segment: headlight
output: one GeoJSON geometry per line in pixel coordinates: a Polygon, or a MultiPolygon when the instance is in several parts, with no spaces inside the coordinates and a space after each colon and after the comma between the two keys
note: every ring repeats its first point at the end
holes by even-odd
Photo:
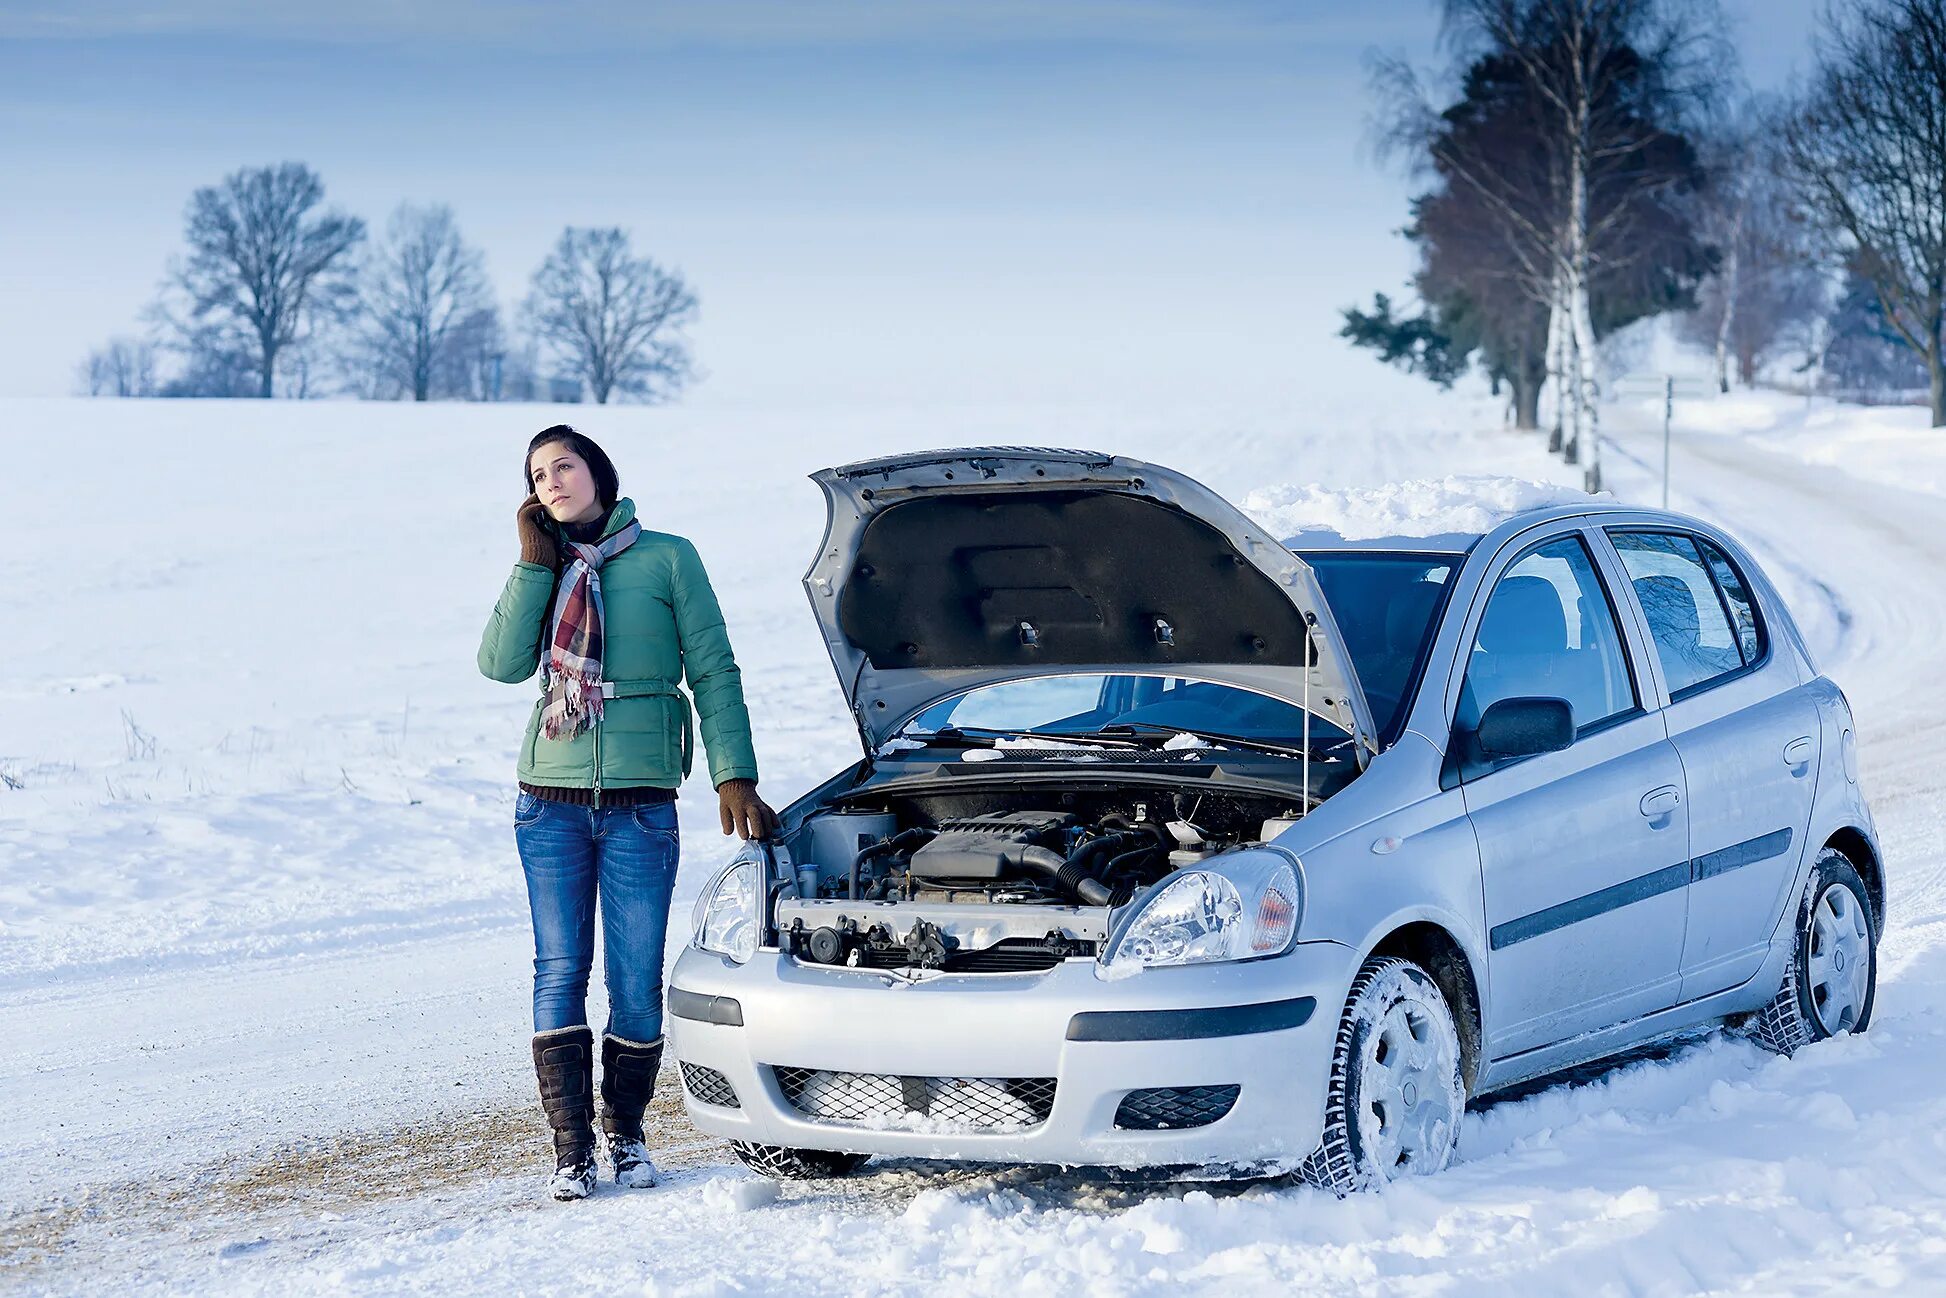
{"type": "Polygon", "coordinates": [[[693,916],[693,944],[697,949],[721,954],[740,964],[748,962],[756,952],[762,929],[762,862],[747,848],[719,874],[698,898],[693,916]]]}
{"type": "Polygon", "coordinates": [[[1301,908],[1301,894],[1295,868],[1281,852],[1243,851],[1213,861],[1209,868],[1181,872],[1158,883],[1110,938],[1100,962],[1103,976],[1116,977],[1148,968],[1252,959],[1284,953],[1293,943],[1301,908]]]}

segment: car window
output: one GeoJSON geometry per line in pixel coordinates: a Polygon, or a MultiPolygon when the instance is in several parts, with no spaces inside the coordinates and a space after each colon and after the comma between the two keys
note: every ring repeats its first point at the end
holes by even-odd
{"type": "MultiPolygon", "coordinates": [[[[1672,697],[1682,697],[1755,660],[1754,619],[1751,624],[1751,651],[1747,658],[1739,630],[1733,626],[1729,603],[1692,537],[1680,533],[1618,530],[1610,534],[1643,610],[1672,697]]],[[[1745,613],[1749,613],[1748,597],[1738,582],[1745,613]]]]}
{"type": "Polygon", "coordinates": [[[1733,622],[1741,656],[1746,664],[1754,664],[1763,656],[1764,633],[1746,584],[1740,573],[1720,550],[1706,541],[1693,538],[1708,563],[1733,622]]]}
{"type": "Polygon", "coordinates": [[[1404,705],[1411,695],[1457,562],[1449,556],[1392,554],[1308,552],[1302,555],[1316,576],[1365,693],[1380,739],[1388,739],[1403,721],[1404,705]]]}
{"type": "Polygon", "coordinates": [[[1569,702],[1578,734],[1636,710],[1638,703],[1612,607],[1582,540],[1572,536],[1551,540],[1525,553],[1504,571],[1489,598],[1468,663],[1455,722],[1460,729],[1472,729],[1490,704],[1514,696],[1560,698],[1569,702]]]}
{"type": "MultiPolygon", "coordinates": [[[[976,690],[928,709],[919,728],[930,730],[948,726],[988,728],[1032,728],[1096,708],[1103,694],[1104,678],[1099,675],[1069,675],[1004,682],[976,690]]],[[[1158,691],[1176,687],[1180,682],[1164,679],[1154,685],[1158,691]]]]}
{"type": "Polygon", "coordinates": [[[1314,741],[1331,742],[1346,738],[1342,730],[1314,714],[1306,725],[1303,709],[1293,703],[1233,686],[1181,677],[1082,673],[995,683],[929,705],[898,732],[909,739],[946,729],[1026,731],[1050,736],[1091,734],[1114,725],[1177,727],[1271,742],[1300,742],[1307,731],[1314,741]]]}

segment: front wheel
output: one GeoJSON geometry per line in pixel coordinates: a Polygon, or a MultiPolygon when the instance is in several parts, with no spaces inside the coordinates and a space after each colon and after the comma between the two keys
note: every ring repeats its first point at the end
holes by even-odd
{"type": "Polygon", "coordinates": [[[1827,848],[1820,854],[1798,907],[1791,959],[1776,995],[1749,1023],[1749,1036],[1766,1048],[1788,1056],[1806,1044],[1849,1032],[1863,1032],[1868,1028],[1875,1003],[1877,927],[1862,880],[1850,860],[1836,850],[1827,848]]]}
{"type": "Polygon", "coordinates": [[[734,1140],[731,1144],[734,1154],[748,1167],[766,1177],[795,1180],[835,1178],[849,1175],[869,1159],[866,1154],[796,1148],[734,1140]]]}
{"type": "Polygon", "coordinates": [[[1420,966],[1399,956],[1369,959],[1354,978],[1336,1040],[1322,1142],[1299,1169],[1301,1179],[1339,1195],[1384,1185],[1403,1176],[1439,1171],[1452,1161],[1465,1104],[1460,1045],[1455,1021],[1440,989],[1420,966]]]}

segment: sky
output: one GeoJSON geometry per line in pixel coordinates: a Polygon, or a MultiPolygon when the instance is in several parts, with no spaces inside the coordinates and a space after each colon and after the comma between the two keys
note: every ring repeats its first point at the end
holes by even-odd
{"type": "MultiPolygon", "coordinates": [[[[188,196],[241,166],[300,159],[323,176],[329,201],[378,227],[399,202],[449,202],[509,309],[565,225],[622,225],[639,251],[684,274],[702,301],[692,338],[703,378],[686,399],[709,404],[1287,402],[1354,393],[1390,381],[1374,361],[1335,338],[1341,307],[1403,288],[1413,257],[1398,235],[1412,179],[1371,156],[1365,60],[1374,51],[1439,64],[1437,0],[1065,0],[694,0],[690,3],[342,0],[330,6],[191,0],[0,0],[0,396],[72,393],[78,361],[109,336],[135,332],[181,242],[188,196]]],[[[1751,82],[1776,87],[1805,59],[1816,0],[1723,0],[1751,82]]]]}

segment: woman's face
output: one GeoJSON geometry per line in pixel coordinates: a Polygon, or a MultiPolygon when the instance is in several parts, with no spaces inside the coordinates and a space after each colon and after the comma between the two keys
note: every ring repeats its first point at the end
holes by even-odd
{"type": "Polygon", "coordinates": [[[549,443],[536,449],[530,457],[528,468],[530,487],[558,523],[577,523],[590,521],[600,515],[601,507],[594,478],[585,461],[564,443],[549,443]]]}

